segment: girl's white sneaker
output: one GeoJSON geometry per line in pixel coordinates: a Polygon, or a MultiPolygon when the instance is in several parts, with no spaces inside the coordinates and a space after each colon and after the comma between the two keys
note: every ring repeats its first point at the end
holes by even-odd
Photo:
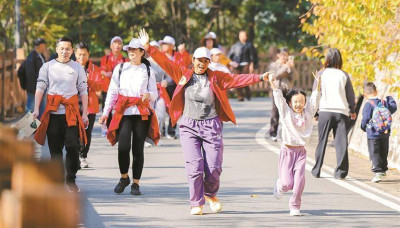
{"type": "Polygon", "coordinates": [[[300,210],[296,209],[290,209],[290,215],[293,216],[301,216],[300,210]]]}

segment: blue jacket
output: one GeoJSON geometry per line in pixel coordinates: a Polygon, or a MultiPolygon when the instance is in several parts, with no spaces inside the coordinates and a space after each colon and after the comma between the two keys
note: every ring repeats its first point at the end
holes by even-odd
{"type": "MultiPolygon", "coordinates": [[[[368,123],[369,123],[372,118],[373,111],[374,107],[370,102],[370,101],[374,101],[376,105],[381,100],[377,98],[373,98],[368,100],[364,107],[362,114],[361,128],[362,130],[367,132],[367,138],[372,139],[382,138],[389,137],[390,135],[390,128],[389,130],[386,134],[384,133],[380,133],[376,131],[372,128],[367,128],[368,123]]],[[[387,96],[389,97],[386,97],[385,108],[386,106],[392,115],[397,110],[397,106],[395,101],[394,100],[391,96],[387,96]]]]}

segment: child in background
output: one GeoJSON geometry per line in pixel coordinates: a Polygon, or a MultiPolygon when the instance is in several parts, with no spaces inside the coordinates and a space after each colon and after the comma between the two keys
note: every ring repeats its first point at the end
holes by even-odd
{"type": "Polygon", "coordinates": [[[311,95],[310,101],[306,103],[306,93],[302,90],[292,89],[288,92],[278,89],[275,83],[275,76],[270,79],[271,88],[273,89],[273,96],[281,119],[282,131],[282,145],[279,157],[278,166],[278,171],[279,177],[276,182],[273,194],[276,199],[280,199],[283,193],[293,189],[293,194],[289,202],[290,216],[301,216],[300,210],[301,202],[301,197],[305,183],[305,175],[306,153],[305,146],[311,136],[313,125],[314,116],[317,110],[321,96],[320,89],[320,77],[314,75],[317,85],[311,95]]]}
{"type": "Polygon", "coordinates": [[[387,96],[386,100],[382,100],[377,97],[377,92],[376,87],[373,82],[369,82],[364,85],[364,97],[368,100],[364,107],[362,114],[361,129],[367,132],[368,148],[370,156],[370,160],[372,161],[372,171],[375,175],[371,181],[376,183],[381,181],[383,176],[386,176],[386,172],[388,168],[387,158],[389,149],[389,142],[390,130],[391,116],[397,109],[396,103],[391,96],[387,96]]]}
{"type": "Polygon", "coordinates": [[[222,55],[222,51],[218,48],[212,48],[210,52],[211,52],[211,61],[209,65],[209,68],[213,71],[219,71],[227,73],[231,73],[229,69],[224,65],[220,63],[220,59],[222,55]]]}

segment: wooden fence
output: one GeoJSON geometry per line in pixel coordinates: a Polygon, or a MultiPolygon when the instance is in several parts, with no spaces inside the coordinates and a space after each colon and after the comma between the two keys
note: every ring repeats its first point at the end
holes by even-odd
{"type": "MultiPolygon", "coordinates": [[[[20,87],[19,80],[17,76],[17,68],[24,58],[16,58],[13,51],[9,51],[0,55],[0,76],[1,74],[0,83],[0,121],[4,121],[6,117],[13,117],[16,112],[23,112],[26,101],[26,94],[24,90],[20,87]]],[[[17,56],[24,56],[22,49],[17,51],[17,56]]]]}
{"type": "MultiPolygon", "coordinates": [[[[305,90],[310,90],[312,89],[314,78],[313,80],[312,72],[321,68],[321,62],[317,60],[297,60],[299,61],[295,61],[295,68],[298,72],[299,76],[294,82],[294,87],[299,88],[301,88],[305,90]]],[[[269,83],[263,82],[252,85],[251,88],[250,86],[252,92],[255,93],[264,92],[268,92],[270,87],[269,83]]],[[[261,62],[256,72],[260,74],[268,71],[268,68],[270,64],[270,62],[261,62]]]]}
{"type": "Polygon", "coordinates": [[[34,157],[34,143],[30,140],[17,140],[17,134],[16,129],[5,127],[0,127],[0,144],[1,148],[0,153],[0,228],[46,227],[73,228],[77,228],[81,220],[81,200],[80,195],[67,192],[64,186],[63,181],[64,172],[62,166],[62,160],[54,161],[46,161],[38,162],[34,157]]]}

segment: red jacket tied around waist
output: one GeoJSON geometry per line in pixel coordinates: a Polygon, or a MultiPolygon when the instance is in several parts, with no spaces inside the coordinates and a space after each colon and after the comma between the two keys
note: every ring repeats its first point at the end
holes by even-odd
{"type": "Polygon", "coordinates": [[[111,144],[111,145],[115,145],[118,141],[117,131],[119,127],[122,118],[126,109],[129,107],[136,105],[140,113],[143,121],[148,119],[150,115],[150,123],[149,128],[146,136],[153,140],[156,146],[160,138],[160,134],[158,124],[157,117],[154,110],[150,107],[149,102],[143,102],[141,97],[127,97],[119,94],[117,102],[114,108],[115,112],[111,121],[109,129],[107,133],[107,138],[111,144]]]}
{"type": "Polygon", "coordinates": [[[86,146],[87,140],[85,132],[85,127],[81,116],[79,110],[79,99],[77,94],[69,98],[65,98],[60,95],[47,95],[47,103],[46,108],[40,120],[42,124],[38,128],[35,134],[34,138],[40,145],[44,145],[47,131],[51,112],[55,112],[58,108],[61,103],[65,107],[66,113],[65,111],[67,125],[68,127],[77,126],[79,131],[79,135],[82,143],[86,146]]]}

